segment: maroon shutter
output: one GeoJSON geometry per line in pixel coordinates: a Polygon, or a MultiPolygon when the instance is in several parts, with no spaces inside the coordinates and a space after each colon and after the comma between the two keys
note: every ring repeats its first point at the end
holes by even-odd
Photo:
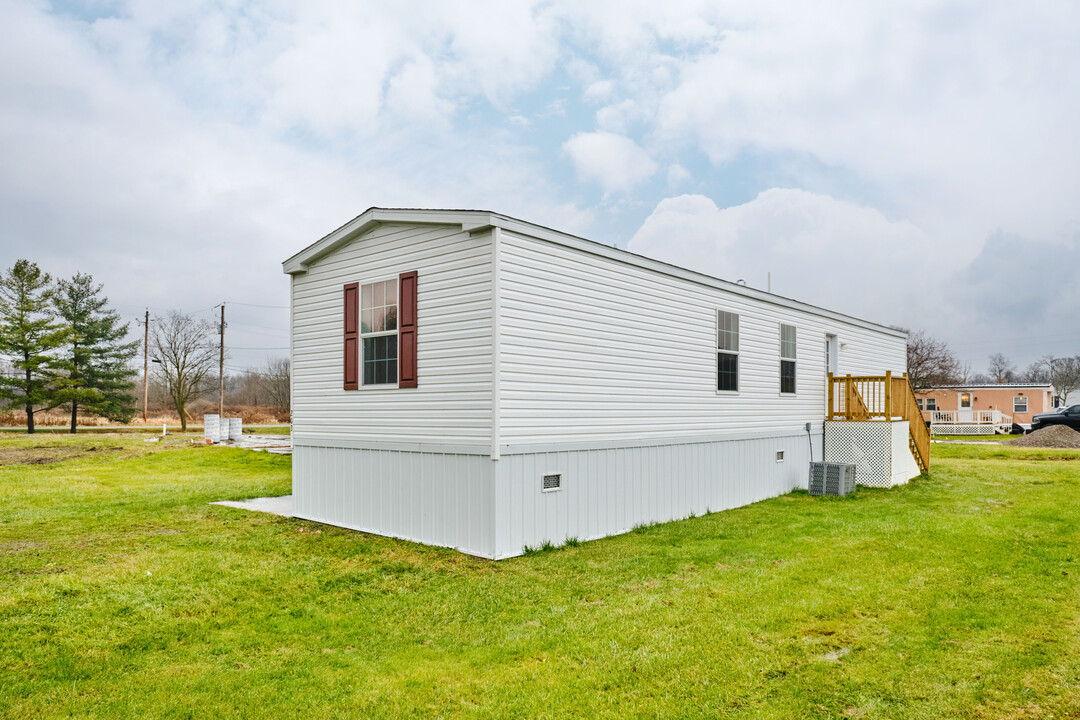
{"type": "Polygon", "coordinates": [[[399,388],[416,388],[418,384],[417,373],[417,291],[418,272],[413,271],[400,274],[399,280],[399,388]]]}
{"type": "Polygon", "coordinates": [[[344,370],[344,390],[358,390],[359,330],[358,326],[359,314],[359,283],[349,283],[344,286],[344,340],[343,344],[344,358],[343,366],[344,370]]]}

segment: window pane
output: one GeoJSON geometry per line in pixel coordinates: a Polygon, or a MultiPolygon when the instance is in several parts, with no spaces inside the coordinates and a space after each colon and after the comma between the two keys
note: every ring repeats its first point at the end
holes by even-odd
{"type": "Polygon", "coordinates": [[[363,383],[366,385],[397,384],[397,335],[388,335],[367,338],[363,338],[363,383]]]}
{"type": "Polygon", "coordinates": [[[796,329],[793,325],[780,325],[781,337],[781,357],[787,359],[796,359],[796,329]]]}
{"type": "Polygon", "coordinates": [[[384,282],[385,288],[385,294],[384,305],[396,305],[397,301],[397,280],[389,280],[384,282]]]}
{"type": "Polygon", "coordinates": [[[738,352],[739,346],[739,317],[737,314],[724,311],[718,311],[718,325],[717,348],[720,350],[725,350],[733,352],[738,352]]]}
{"type": "Polygon", "coordinates": [[[385,309],[385,330],[389,331],[397,329],[397,310],[396,306],[390,306],[385,309]]]}
{"type": "Polygon", "coordinates": [[[734,354],[720,352],[718,355],[718,374],[717,389],[721,391],[738,391],[738,356],[734,354]]]}
{"type": "Polygon", "coordinates": [[[787,360],[781,360],[780,389],[781,393],[795,393],[795,362],[787,360]]]}
{"type": "Polygon", "coordinates": [[[370,283],[362,287],[362,307],[367,308],[371,308],[373,304],[372,299],[373,287],[370,283]]]}
{"type": "Polygon", "coordinates": [[[371,332],[372,322],[372,311],[368,308],[364,308],[361,313],[361,333],[366,333],[371,332]]]}
{"type": "Polygon", "coordinates": [[[373,308],[384,305],[384,283],[375,283],[373,287],[374,289],[374,295],[372,303],[373,308]]]}

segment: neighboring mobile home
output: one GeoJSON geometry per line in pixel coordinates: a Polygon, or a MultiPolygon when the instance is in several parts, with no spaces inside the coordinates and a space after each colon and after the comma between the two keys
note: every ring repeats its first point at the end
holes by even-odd
{"type": "Polygon", "coordinates": [[[1048,412],[1053,409],[1053,387],[1049,384],[1018,384],[976,384],[943,386],[917,391],[916,395],[925,420],[930,423],[932,432],[939,434],[992,434],[996,432],[1009,432],[1014,423],[1029,428],[1032,416],[1038,413],[1048,412]]]}
{"type": "Polygon", "coordinates": [[[740,506],[806,486],[809,460],[822,459],[828,401],[830,417],[869,420],[873,415],[891,423],[847,423],[837,435],[837,453],[860,463],[860,481],[889,485],[916,476],[929,454],[908,455],[908,417],[863,402],[854,383],[837,377],[835,393],[828,390],[827,373],[894,377],[905,393],[906,336],[902,332],[494,213],[481,211],[371,209],[283,263],[291,279],[291,303],[294,514],[301,518],[443,546],[494,559],[518,555],[524,547],[617,534],[643,524],[740,506]],[[882,428],[870,450],[857,443],[863,424],[882,428]]]}

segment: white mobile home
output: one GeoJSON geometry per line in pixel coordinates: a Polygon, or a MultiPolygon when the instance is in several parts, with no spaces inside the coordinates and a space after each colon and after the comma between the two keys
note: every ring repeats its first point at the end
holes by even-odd
{"type": "Polygon", "coordinates": [[[291,276],[291,334],[293,373],[294,514],[300,518],[448,547],[492,559],[520,555],[523,547],[617,534],[636,525],[740,506],[806,486],[808,463],[830,449],[827,417],[847,421],[833,434],[838,453],[859,461],[863,483],[885,459],[881,485],[905,481],[920,471],[909,453],[906,417],[875,399],[863,380],[906,381],[904,333],[491,212],[372,209],[285,261],[283,270],[291,276]],[[870,425],[864,442],[854,429],[870,425]]]}

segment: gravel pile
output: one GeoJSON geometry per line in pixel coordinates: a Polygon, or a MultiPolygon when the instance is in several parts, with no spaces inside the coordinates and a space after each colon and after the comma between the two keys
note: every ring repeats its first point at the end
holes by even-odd
{"type": "Polygon", "coordinates": [[[1080,449],[1080,433],[1063,425],[1053,425],[1015,439],[1006,442],[1007,445],[1026,447],[1064,449],[1080,449]]]}

